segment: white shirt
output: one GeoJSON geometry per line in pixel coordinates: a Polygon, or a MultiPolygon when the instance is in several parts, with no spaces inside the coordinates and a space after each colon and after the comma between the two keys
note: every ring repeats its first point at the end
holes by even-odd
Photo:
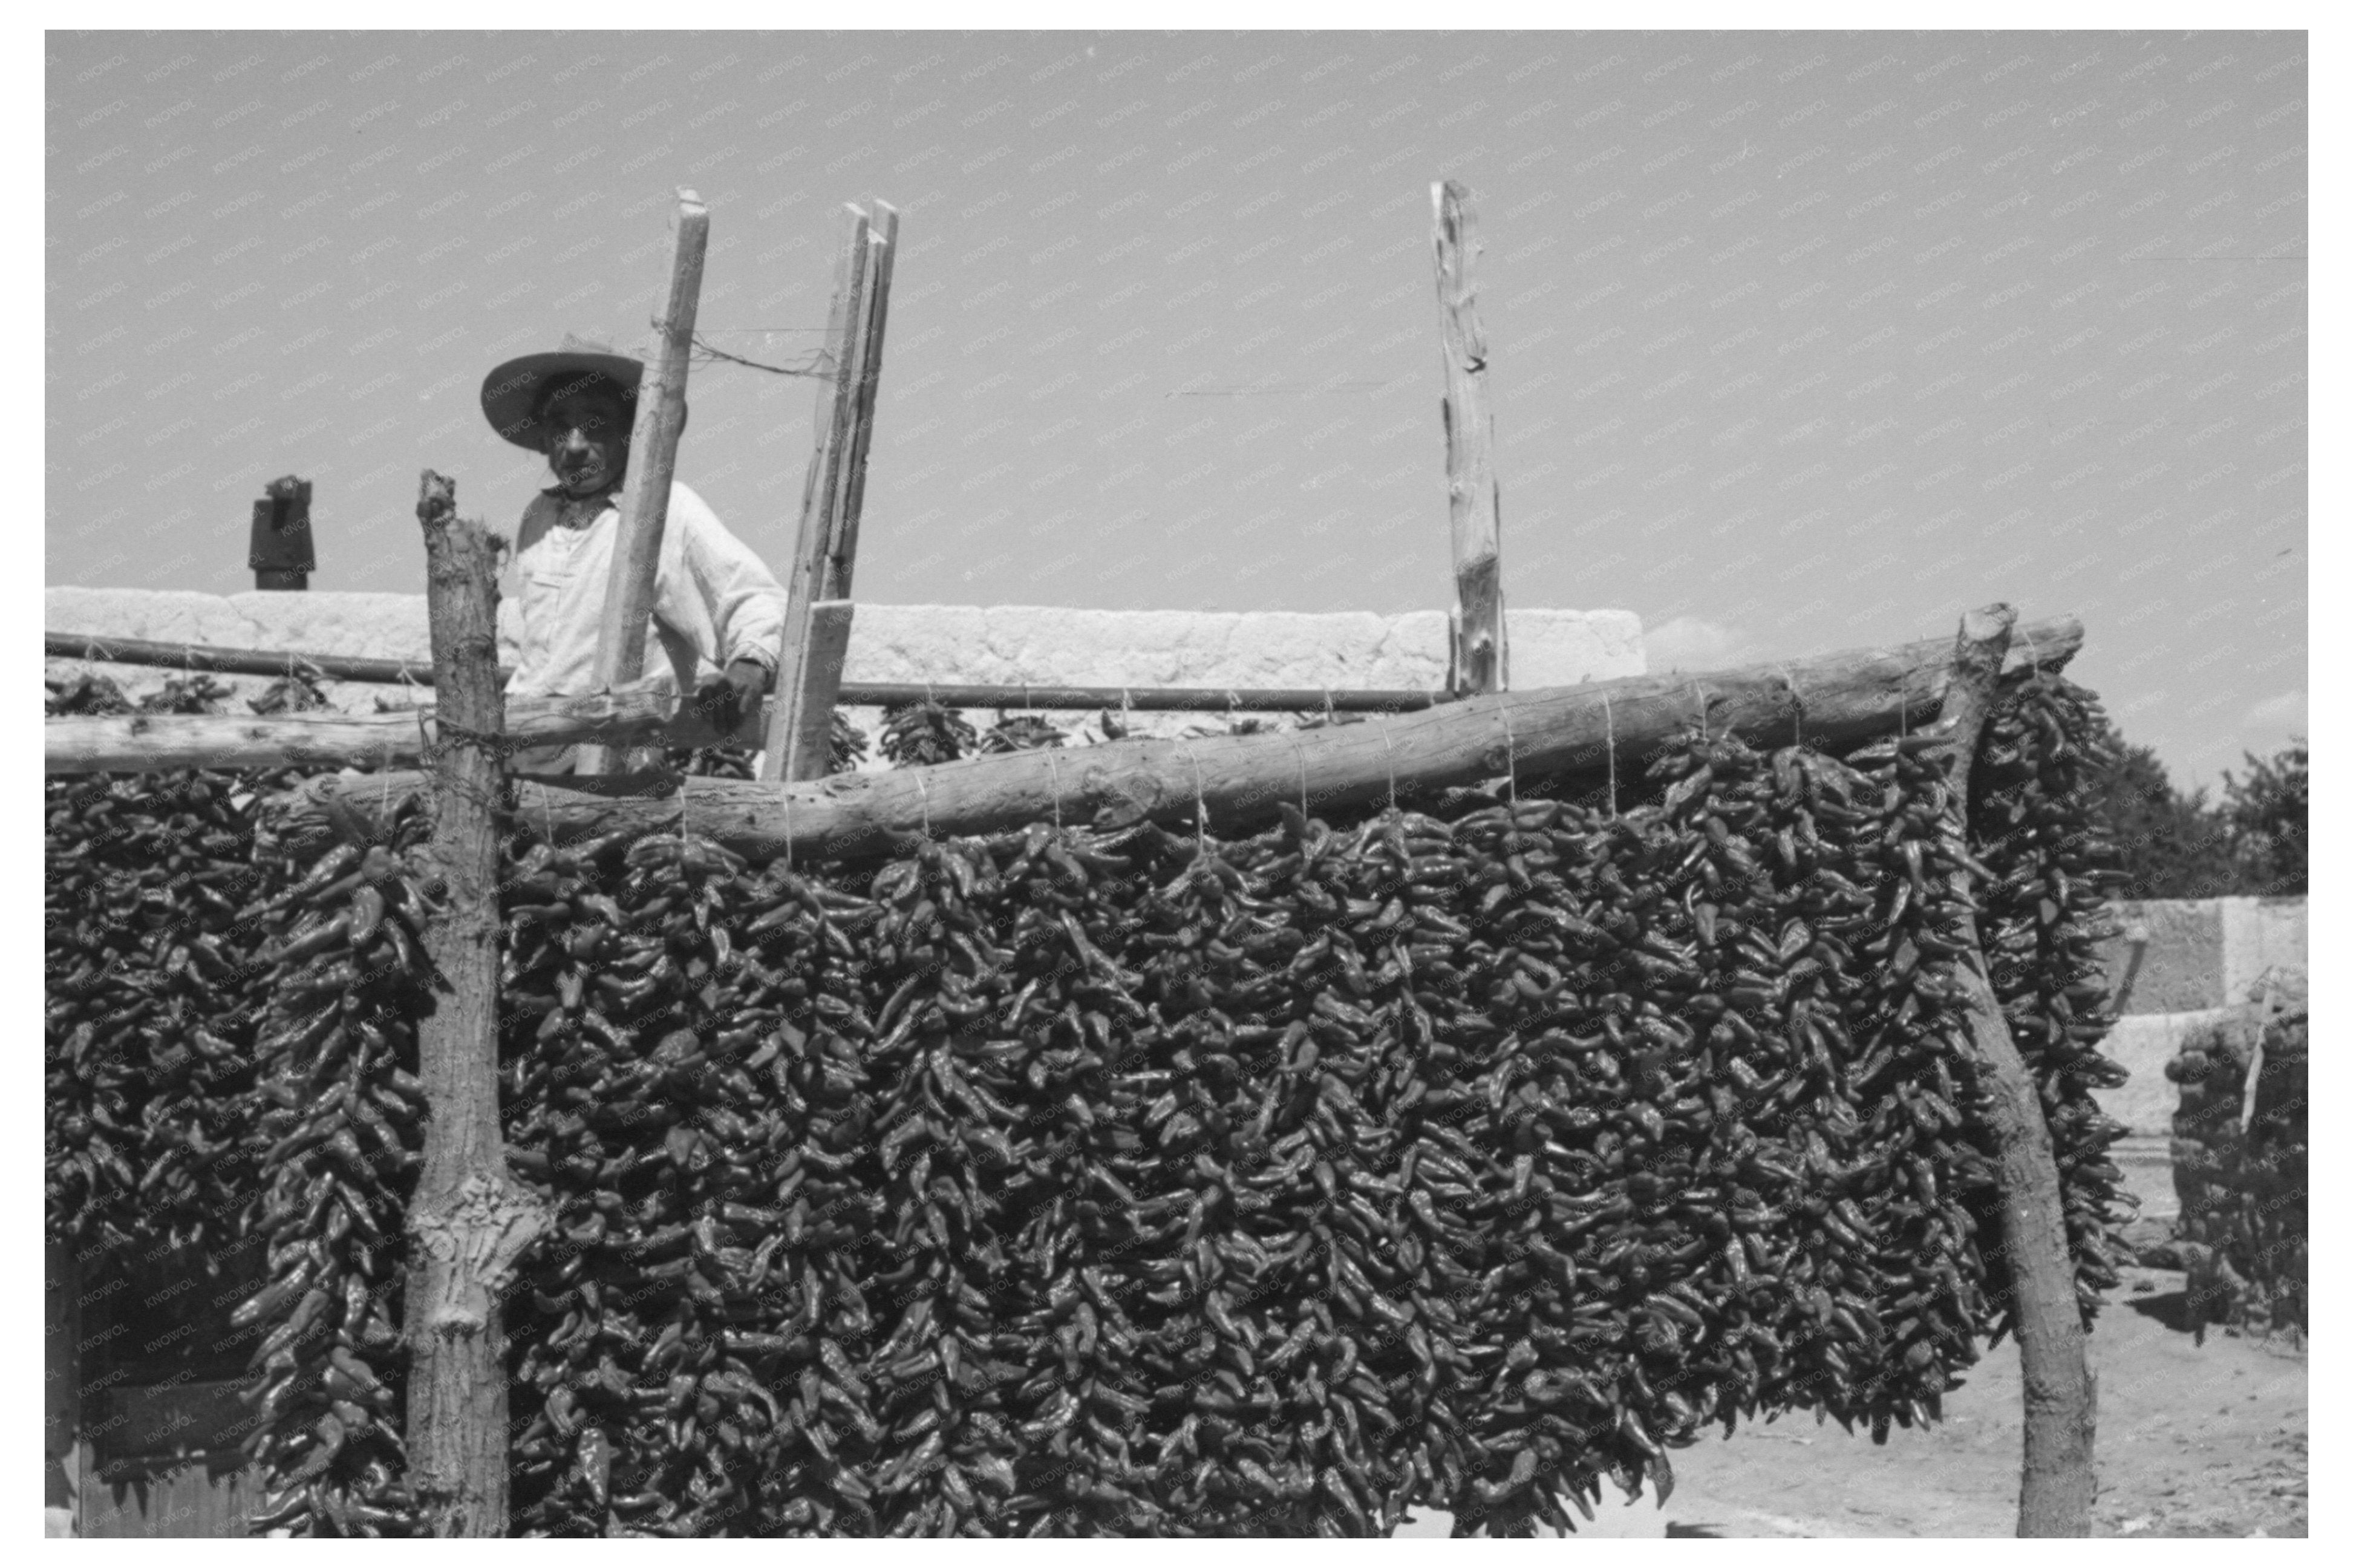
{"type": "MultiPolygon", "coordinates": [[[[681,693],[695,690],[700,673],[747,658],[776,671],[786,592],[761,559],[727,530],[702,499],[682,483],[673,482],[658,565],[653,613],[648,627],[644,673],[681,693]]],[[[506,688],[508,695],[584,694],[596,691],[596,653],[620,519],[614,500],[586,527],[563,527],[553,495],[544,493],[528,505],[519,530],[514,563],[522,620],[520,659],[506,688]]]]}

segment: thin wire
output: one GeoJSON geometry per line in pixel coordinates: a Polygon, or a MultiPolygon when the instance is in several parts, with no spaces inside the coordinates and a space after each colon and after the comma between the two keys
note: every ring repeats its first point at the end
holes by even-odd
{"type": "Polygon", "coordinates": [[[1384,713],[1379,715],[1382,735],[1384,739],[1388,769],[1389,810],[1393,812],[1398,810],[1394,759],[1394,749],[1389,726],[1389,715],[1384,713]]]}
{"type": "Polygon", "coordinates": [[[1188,739],[1185,745],[1196,778],[1197,842],[1199,852],[1206,853],[1207,824],[1205,792],[1197,752],[1188,739]]]}
{"type": "Polygon", "coordinates": [[[1605,741],[1607,758],[1609,802],[1610,815],[1614,818],[1619,815],[1615,760],[1614,715],[1609,695],[1606,692],[1602,694],[1605,715],[1605,741]]]}
{"type": "Polygon", "coordinates": [[[1303,819],[1309,813],[1309,804],[1305,758],[1303,746],[1299,740],[1297,731],[1293,731],[1294,750],[1299,767],[1300,799],[1303,819]]]}
{"type": "Polygon", "coordinates": [[[1052,813],[1057,834],[1060,833],[1063,826],[1060,804],[1059,773],[1051,747],[1044,748],[1044,755],[1049,766],[1052,797],[1052,813]]]}
{"type": "Polygon", "coordinates": [[[928,790],[923,768],[913,769],[914,779],[918,785],[921,799],[923,831],[925,838],[929,839],[932,832],[928,809],[928,790]]]}
{"type": "Polygon", "coordinates": [[[1502,719],[1506,737],[1507,752],[1507,776],[1509,798],[1514,805],[1517,805],[1516,781],[1515,744],[1509,721],[1507,703],[1499,703],[1498,712],[1502,719]]]}
{"type": "MultiPolygon", "coordinates": [[[[692,347],[709,360],[722,361],[768,373],[787,376],[827,379],[835,378],[828,369],[804,367],[781,367],[750,360],[717,348],[707,342],[698,332],[692,339],[692,347]]],[[[829,356],[821,353],[815,363],[823,364],[829,356]]]]}

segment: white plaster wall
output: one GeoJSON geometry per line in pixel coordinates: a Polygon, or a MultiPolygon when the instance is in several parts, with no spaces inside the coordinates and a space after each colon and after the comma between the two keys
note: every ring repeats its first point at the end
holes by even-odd
{"type": "Polygon", "coordinates": [[[2120,935],[2102,946],[2110,985],[2120,984],[2131,958],[2130,934],[2138,930],[2148,942],[2128,1003],[2135,1013],[2181,1012],[2245,1003],[2256,981],[2268,971],[2301,976],[2308,971],[2307,902],[2301,898],[2229,897],[2200,900],[2118,901],[2112,909],[2120,935]]]}
{"type": "MultiPolygon", "coordinates": [[[[1063,684],[1434,688],[1445,683],[1448,618],[1436,610],[1400,615],[1088,610],[1031,606],[859,605],[844,678],[852,681],[1063,684]]],[[[375,593],[243,593],[228,596],[172,591],[54,588],[46,590],[45,626],[49,632],[429,661],[429,642],[422,595],[375,593]]],[[[1630,612],[1526,609],[1509,612],[1513,685],[1524,690],[1644,673],[1640,618],[1630,612]]],[[[99,669],[136,696],[156,690],[171,671],[51,660],[49,674],[99,669]]],[[[346,711],[370,711],[391,692],[382,686],[334,683],[329,697],[346,711]]],[[[501,602],[501,657],[513,658],[515,606],[501,602]]],[[[217,677],[249,696],[268,684],[267,677],[217,677]]],[[[852,713],[871,729],[873,715],[852,713]]]]}
{"type": "Polygon", "coordinates": [[[2131,1075],[2126,1084],[2115,1089],[2093,1091],[2103,1113],[2124,1124],[2135,1137],[2164,1137],[2170,1134],[2172,1118],[2179,1106],[2179,1087],[2164,1075],[2165,1066],[2178,1055],[2185,1041],[2218,1025],[2238,1031],[2247,1027],[2247,1010],[2242,1007],[2221,1007],[2186,1012],[2129,1015],[2119,1020],[2102,1045],[2103,1052],[2126,1065],[2131,1075]]]}

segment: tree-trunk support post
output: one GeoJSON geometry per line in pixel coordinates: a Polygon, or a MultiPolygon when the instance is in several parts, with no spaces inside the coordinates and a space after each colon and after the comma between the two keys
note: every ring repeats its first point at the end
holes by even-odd
{"type": "MultiPolygon", "coordinates": [[[[656,342],[637,394],[628,462],[595,667],[597,688],[609,691],[642,677],[648,625],[655,602],[659,564],[685,406],[684,397],[709,233],[709,210],[693,190],[679,190],[670,263],[654,327],[656,342]]],[[[581,753],[580,772],[593,774],[628,769],[630,761],[601,747],[587,747],[581,753]]]]}
{"type": "Polygon", "coordinates": [[[413,1250],[406,1298],[411,1360],[406,1435],[411,1473],[434,1536],[501,1538],[507,1530],[509,1452],[507,1377],[501,1298],[520,1260],[549,1223],[539,1199],[508,1175],[500,1119],[497,1068],[500,816],[504,806],[503,701],[496,667],[497,558],[502,543],[476,522],[454,518],[454,482],[427,470],[417,506],[427,552],[428,620],[441,718],[432,761],[434,829],[424,869],[444,890],[445,906],[427,920],[422,940],[437,980],[433,1010],[419,1021],[420,1074],[427,1106],[421,1174],[406,1223],[413,1250]]]}
{"type": "MultiPolygon", "coordinates": [[[[2089,1535],[2097,1391],[2089,1365],[2065,1225],[2061,1183],[2039,1089],[2013,1040],[1990,981],[1973,915],[1966,941],[1971,957],[1959,969],[1966,1001],[1966,1040],[1986,1084],[2000,1184],[2001,1234],[2021,1357],[2024,1431],[2017,1536],[2081,1537],[2089,1535]]],[[[1939,724],[1939,747],[1950,788],[1949,808],[1966,829],[1972,768],[1980,736],[1993,707],[2016,617],[2010,606],[1997,604],[1964,616],[1955,647],[1953,670],[1939,724]]],[[[1968,873],[1954,877],[1966,894],[1968,873]]]]}
{"type": "Polygon", "coordinates": [[[1508,689],[1508,662],[1500,565],[1499,489],[1493,464],[1493,417],[1488,398],[1487,347],[1478,317],[1472,270],[1477,251],[1469,189],[1452,179],[1432,185],[1435,256],[1447,392],[1441,401],[1451,553],[1456,586],[1451,662],[1451,690],[1467,696],[1508,689]]]}

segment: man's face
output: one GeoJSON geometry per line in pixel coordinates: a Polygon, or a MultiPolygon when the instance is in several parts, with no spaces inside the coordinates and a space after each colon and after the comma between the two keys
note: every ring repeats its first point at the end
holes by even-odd
{"type": "Polygon", "coordinates": [[[618,394],[607,387],[592,387],[563,392],[548,405],[544,417],[550,434],[548,452],[551,470],[565,493],[580,496],[596,495],[617,481],[625,471],[630,435],[630,410],[618,394]]]}

